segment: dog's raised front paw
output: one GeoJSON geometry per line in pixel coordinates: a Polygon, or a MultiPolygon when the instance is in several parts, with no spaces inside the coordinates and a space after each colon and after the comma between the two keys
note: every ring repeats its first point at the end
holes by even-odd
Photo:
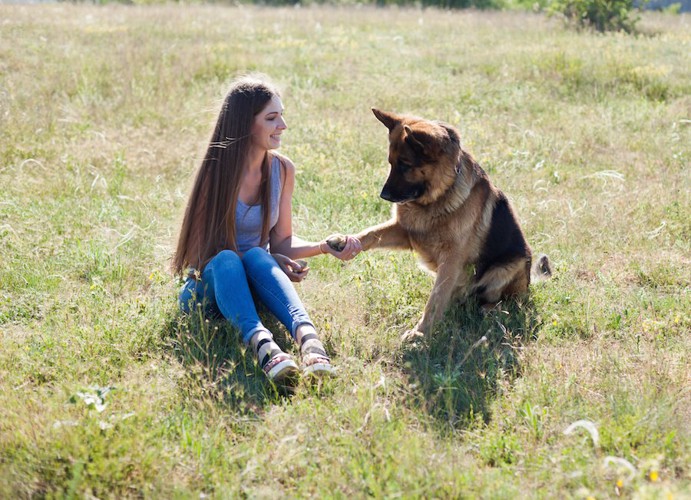
{"type": "Polygon", "coordinates": [[[345,248],[347,241],[346,236],[338,234],[330,237],[325,241],[334,251],[341,252],[345,248]]]}

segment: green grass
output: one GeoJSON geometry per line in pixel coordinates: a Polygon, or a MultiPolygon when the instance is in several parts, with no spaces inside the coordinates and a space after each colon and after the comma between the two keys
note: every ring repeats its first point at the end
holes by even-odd
{"type": "MultiPolygon", "coordinates": [[[[94,6],[62,4],[0,7],[0,497],[286,497],[595,498],[682,498],[689,495],[690,212],[691,66],[687,17],[644,14],[640,36],[577,34],[540,15],[367,8],[226,8],[218,6],[94,6]],[[283,87],[288,125],[284,150],[299,166],[293,212],[296,232],[307,239],[356,230],[387,218],[391,207],[377,196],[386,175],[386,132],[369,111],[370,106],[449,121],[461,130],[463,141],[513,202],[534,250],[552,257],[555,279],[533,287],[531,298],[483,318],[472,303],[452,309],[434,335],[414,345],[400,345],[399,335],[417,321],[433,283],[409,253],[373,252],[346,264],[327,257],[312,258],[310,277],[297,287],[340,369],[340,377],[316,387],[302,386],[290,400],[274,392],[233,330],[220,321],[178,315],[175,302],[178,283],[168,270],[186,198],[229,80],[241,71],[266,71],[283,87]],[[597,443],[584,428],[563,434],[577,420],[590,420],[599,432],[597,443]]],[[[281,344],[292,350],[285,331],[267,316],[281,344]]]]}

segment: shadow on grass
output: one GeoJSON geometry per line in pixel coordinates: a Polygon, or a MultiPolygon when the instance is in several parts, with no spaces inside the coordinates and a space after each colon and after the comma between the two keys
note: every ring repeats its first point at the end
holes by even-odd
{"type": "MultiPolygon", "coordinates": [[[[249,347],[242,342],[239,331],[221,317],[212,317],[205,315],[201,307],[189,314],[178,312],[171,316],[163,328],[162,336],[168,343],[171,353],[181,364],[186,371],[182,386],[192,400],[212,400],[242,414],[254,414],[261,413],[266,405],[278,401],[282,397],[290,395],[281,391],[265,377],[249,347]]],[[[264,325],[272,332],[277,343],[287,352],[291,352],[292,340],[283,326],[269,312],[260,310],[260,316],[264,325]]]]}
{"type": "Polygon", "coordinates": [[[478,418],[486,422],[491,418],[490,407],[502,381],[513,380],[520,374],[519,353],[525,343],[535,338],[541,323],[531,299],[527,298],[520,302],[514,301],[503,303],[493,311],[484,316],[475,301],[470,301],[448,312],[444,320],[429,337],[415,343],[403,345],[402,355],[411,383],[415,387],[419,405],[436,418],[453,426],[464,425],[478,418]]]}

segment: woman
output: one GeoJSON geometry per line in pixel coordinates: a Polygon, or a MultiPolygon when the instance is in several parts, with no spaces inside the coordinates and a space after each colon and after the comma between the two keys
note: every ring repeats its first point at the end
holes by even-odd
{"type": "Polygon", "coordinates": [[[199,168],[183,221],[173,265],[175,272],[188,277],[179,294],[179,306],[187,313],[197,303],[205,304],[207,312],[221,315],[240,330],[243,341],[251,346],[265,374],[278,385],[293,386],[299,373],[297,363],[273,341],[272,335],[262,323],[256,311],[255,299],[261,301],[286,327],[299,346],[304,372],[317,375],[332,373],[333,368],[315,329],[291,282],[302,282],[309,270],[305,262],[297,259],[328,253],[342,260],[349,260],[362,249],[356,238],[348,238],[344,250],[337,252],[324,242],[305,242],[292,234],[292,197],[295,181],[295,167],[289,159],[276,153],[287,125],[283,117],[283,107],[279,93],[267,80],[257,77],[243,77],[233,83],[224,101],[206,155],[199,168]]]}

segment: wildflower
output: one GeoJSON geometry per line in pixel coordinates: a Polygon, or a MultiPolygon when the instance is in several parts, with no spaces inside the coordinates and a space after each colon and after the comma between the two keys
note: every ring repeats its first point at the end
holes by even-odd
{"type": "Polygon", "coordinates": [[[618,479],[617,481],[614,489],[617,496],[621,496],[624,484],[622,479],[618,479]]]}
{"type": "Polygon", "coordinates": [[[652,482],[657,482],[660,480],[658,472],[656,470],[652,470],[649,474],[649,480],[652,482]]]}

